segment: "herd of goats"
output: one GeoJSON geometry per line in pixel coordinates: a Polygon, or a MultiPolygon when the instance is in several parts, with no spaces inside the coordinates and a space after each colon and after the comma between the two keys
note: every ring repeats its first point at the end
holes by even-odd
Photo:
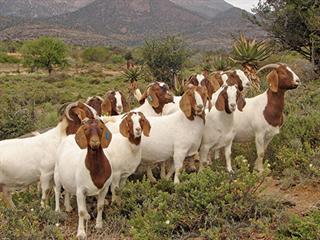
{"type": "Polygon", "coordinates": [[[156,82],[149,84],[143,94],[136,88],[135,95],[142,106],[131,110],[123,94],[118,91],[109,91],[105,97],[91,97],[84,103],[77,101],[66,106],[56,127],[42,133],[37,133],[32,137],[4,140],[0,142],[0,190],[3,194],[3,199],[8,206],[15,207],[10,193],[36,182],[40,182],[42,196],[40,204],[45,205],[50,188],[54,185],[55,199],[55,210],[60,212],[60,198],[62,187],[64,191],[64,205],[67,212],[72,211],[70,196],[76,195],[79,220],[77,234],[78,239],[86,238],[85,223],[90,217],[86,205],[86,196],[97,196],[97,208],[96,229],[102,229],[102,215],[106,194],[111,186],[112,202],[119,200],[116,191],[122,188],[128,177],[134,173],[140,165],[143,165],[149,179],[155,181],[152,170],[155,165],[161,164],[161,178],[171,179],[174,173],[174,183],[179,184],[179,176],[184,167],[184,159],[192,156],[199,160],[199,171],[211,163],[211,159],[208,155],[210,150],[217,151],[213,158],[218,158],[218,150],[224,149],[227,170],[232,173],[231,150],[232,142],[245,142],[255,140],[257,153],[255,169],[262,172],[264,153],[270,141],[278,133],[283,123],[284,95],[287,90],[298,88],[300,81],[298,77],[286,64],[269,64],[259,70],[271,69],[267,77],[269,87],[265,92],[252,98],[244,98],[242,92],[250,86],[250,82],[242,70],[234,70],[213,73],[207,77],[201,74],[190,76],[183,96],[174,96],[167,85],[161,82],[156,82]]]}

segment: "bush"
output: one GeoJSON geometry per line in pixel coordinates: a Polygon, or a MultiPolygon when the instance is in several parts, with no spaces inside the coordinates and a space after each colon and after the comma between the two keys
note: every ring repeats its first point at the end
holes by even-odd
{"type": "Polygon", "coordinates": [[[125,58],[121,55],[117,55],[119,54],[115,55],[112,55],[111,58],[111,62],[114,64],[119,64],[124,62],[125,60],[125,58]]]}
{"type": "Polygon", "coordinates": [[[33,130],[35,126],[34,120],[34,116],[33,107],[27,106],[22,106],[16,103],[12,99],[8,99],[7,102],[6,107],[3,107],[1,112],[0,119],[0,140],[17,137],[29,132],[33,130]]]}
{"type": "Polygon", "coordinates": [[[110,54],[108,49],[104,47],[91,47],[86,49],[85,49],[82,54],[82,58],[86,61],[91,62],[98,62],[102,63],[106,62],[110,58],[110,54]]]}
{"type": "Polygon", "coordinates": [[[278,234],[278,238],[279,240],[290,239],[294,239],[309,240],[320,239],[320,212],[319,210],[315,210],[302,217],[294,214],[290,214],[286,216],[284,216],[279,227],[277,234],[278,234]]]}
{"type": "Polygon", "coordinates": [[[0,63],[19,63],[20,61],[19,59],[13,56],[10,56],[5,53],[1,53],[0,51],[0,63]]]}
{"type": "Polygon", "coordinates": [[[189,55],[189,51],[187,50],[186,43],[182,40],[178,38],[174,37],[168,37],[163,40],[156,40],[146,41],[142,50],[143,54],[143,58],[147,66],[149,67],[152,74],[156,80],[165,82],[173,87],[173,74],[176,74],[180,72],[185,64],[189,55]]]}
{"type": "Polygon", "coordinates": [[[260,176],[249,172],[247,161],[244,158],[240,157],[236,159],[240,169],[235,176],[231,176],[224,171],[215,171],[211,169],[207,169],[199,173],[190,175],[182,174],[182,181],[179,185],[175,185],[170,181],[161,180],[153,186],[148,182],[144,181],[135,183],[129,182],[120,194],[123,200],[122,206],[118,209],[122,215],[129,217],[129,222],[132,226],[130,232],[134,239],[177,239],[190,235],[206,237],[214,235],[221,237],[227,231],[236,236],[240,228],[245,232],[244,228],[250,226],[252,222],[262,218],[271,219],[273,215],[277,210],[279,206],[271,201],[266,201],[257,197],[258,188],[266,175],[260,176]]]}

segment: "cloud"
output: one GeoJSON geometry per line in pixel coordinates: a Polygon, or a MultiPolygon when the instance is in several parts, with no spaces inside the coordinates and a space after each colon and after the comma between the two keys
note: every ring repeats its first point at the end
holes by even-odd
{"type": "Polygon", "coordinates": [[[251,9],[255,6],[256,6],[259,1],[260,0],[224,0],[227,2],[235,6],[246,10],[250,12],[251,12],[251,9]]]}

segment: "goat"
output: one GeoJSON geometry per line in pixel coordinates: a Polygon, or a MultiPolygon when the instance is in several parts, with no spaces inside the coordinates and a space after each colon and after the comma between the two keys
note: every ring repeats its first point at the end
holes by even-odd
{"type": "Polygon", "coordinates": [[[88,105],[94,108],[99,116],[105,115],[110,116],[123,114],[121,113],[130,111],[130,108],[123,94],[119,91],[108,91],[104,99],[98,96],[93,97],[89,97],[86,102],[88,105]]]}
{"type": "Polygon", "coordinates": [[[115,202],[118,198],[116,194],[116,189],[123,186],[130,175],[133,174],[141,162],[141,138],[142,132],[145,137],[148,137],[150,132],[151,127],[149,122],[141,112],[129,112],[121,122],[120,127],[120,133],[113,134],[113,139],[111,143],[108,148],[105,152],[112,165],[113,174],[111,187],[112,197],[112,202],[115,202]]]}
{"type": "Polygon", "coordinates": [[[227,86],[220,88],[223,90],[220,91],[216,101],[215,102],[215,106],[210,112],[206,114],[206,122],[199,152],[200,156],[200,169],[202,169],[207,162],[209,150],[213,147],[214,150],[220,148],[225,147],[225,153],[227,165],[227,170],[232,173],[231,160],[231,148],[233,139],[236,133],[234,129],[234,112],[237,107],[239,111],[242,111],[246,103],[241,93],[236,86],[227,86]]]}
{"type": "Polygon", "coordinates": [[[240,92],[252,86],[250,81],[243,71],[239,69],[235,70],[223,71],[219,71],[209,75],[208,79],[211,83],[212,86],[214,90],[212,91],[216,92],[223,85],[230,85],[228,86],[237,85],[240,92]]]}
{"type": "Polygon", "coordinates": [[[180,104],[180,110],[173,114],[160,117],[149,117],[148,119],[152,127],[148,138],[143,138],[141,143],[142,147],[142,163],[147,164],[152,164],[166,161],[173,157],[174,163],[174,167],[171,168],[168,176],[175,172],[174,182],[179,184],[179,176],[182,169],[184,159],[195,154],[199,148],[204,127],[205,115],[204,111],[206,106],[208,97],[206,89],[201,86],[189,88],[182,97],[180,104]]]}
{"type": "Polygon", "coordinates": [[[267,80],[269,84],[269,88],[264,93],[252,98],[246,98],[246,108],[241,112],[237,110],[234,114],[234,128],[236,132],[234,142],[247,142],[255,139],[257,154],[257,158],[255,164],[255,169],[262,173],[263,169],[263,158],[268,145],[274,136],[279,133],[284,120],[283,117],[284,103],[285,99],[284,96],[286,91],[297,88],[300,84],[300,79],[287,65],[281,64],[270,64],[261,68],[258,72],[268,68],[274,68],[267,76],[267,80]]]}
{"type": "Polygon", "coordinates": [[[42,193],[41,204],[43,207],[47,197],[47,193],[51,184],[56,156],[57,149],[60,143],[67,135],[76,133],[75,132],[81,124],[81,119],[88,118],[94,118],[95,116],[91,109],[85,104],[78,102],[67,105],[62,119],[55,128],[51,129],[44,133],[31,137],[20,139],[14,139],[4,140],[0,142],[0,189],[3,193],[4,199],[8,206],[15,207],[11,195],[11,191],[23,188],[40,180],[42,193]]]}
{"type": "Polygon", "coordinates": [[[55,191],[55,211],[60,211],[59,199],[62,185],[68,195],[71,194],[76,195],[77,201],[79,220],[77,235],[78,238],[83,239],[87,238],[84,226],[84,219],[88,220],[90,217],[86,207],[86,196],[97,196],[97,210],[96,229],[102,229],[102,215],[104,204],[104,200],[111,182],[112,176],[112,168],[108,159],[104,153],[103,149],[108,147],[112,139],[112,134],[107,128],[101,120],[94,119],[90,120],[85,120],[84,124],[78,129],[75,136],[69,136],[60,144],[58,152],[58,158],[56,162],[54,173],[55,191]]]}
{"type": "MultiPolygon", "coordinates": [[[[149,85],[144,93],[141,98],[140,101],[141,106],[132,110],[135,112],[139,112],[143,113],[146,117],[155,116],[163,116],[163,110],[164,106],[173,101],[173,95],[170,91],[168,85],[162,82],[154,82],[149,85]]],[[[119,133],[119,127],[121,120],[124,115],[120,115],[118,116],[106,117],[102,117],[102,119],[107,125],[111,132],[115,133],[119,133]]]]}

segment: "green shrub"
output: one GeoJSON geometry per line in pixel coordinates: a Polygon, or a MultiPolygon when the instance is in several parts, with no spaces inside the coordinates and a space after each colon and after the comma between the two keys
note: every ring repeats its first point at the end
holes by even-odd
{"type": "Polygon", "coordinates": [[[111,58],[111,62],[114,64],[119,64],[124,62],[125,60],[125,58],[121,55],[115,54],[117,55],[112,55],[111,58]]]}
{"type": "Polygon", "coordinates": [[[10,138],[14,138],[29,132],[33,130],[35,126],[34,111],[33,106],[27,105],[22,106],[17,103],[12,99],[7,99],[7,104],[3,108],[1,112],[0,119],[0,140],[10,138]]]}
{"type": "Polygon", "coordinates": [[[320,210],[315,210],[302,217],[294,214],[290,214],[286,216],[284,216],[278,229],[277,234],[278,234],[277,239],[282,240],[286,239],[290,239],[299,240],[297,239],[306,240],[311,240],[320,239],[320,210]]]}
{"type": "Polygon", "coordinates": [[[5,53],[1,53],[0,51],[0,63],[19,63],[20,61],[19,59],[13,56],[8,55],[5,53]]]}
{"type": "Polygon", "coordinates": [[[272,218],[278,206],[272,201],[266,201],[257,197],[257,193],[259,184],[266,175],[259,176],[255,173],[250,173],[247,162],[244,158],[240,157],[236,160],[240,169],[233,177],[224,171],[215,171],[211,169],[206,169],[200,173],[191,175],[183,174],[179,185],[175,185],[170,181],[161,180],[153,186],[147,181],[133,183],[133,182],[128,183],[122,191],[121,196],[124,202],[119,209],[120,213],[128,217],[131,225],[130,232],[134,239],[175,239],[192,234],[205,237],[216,234],[222,235],[226,228],[235,235],[239,229],[250,226],[252,221],[262,218],[272,218]]]}
{"type": "Polygon", "coordinates": [[[102,63],[107,62],[110,57],[110,53],[108,49],[104,47],[92,47],[85,49],[81,55],[84,60],[90,62],[98,62],[102,63]]]}

